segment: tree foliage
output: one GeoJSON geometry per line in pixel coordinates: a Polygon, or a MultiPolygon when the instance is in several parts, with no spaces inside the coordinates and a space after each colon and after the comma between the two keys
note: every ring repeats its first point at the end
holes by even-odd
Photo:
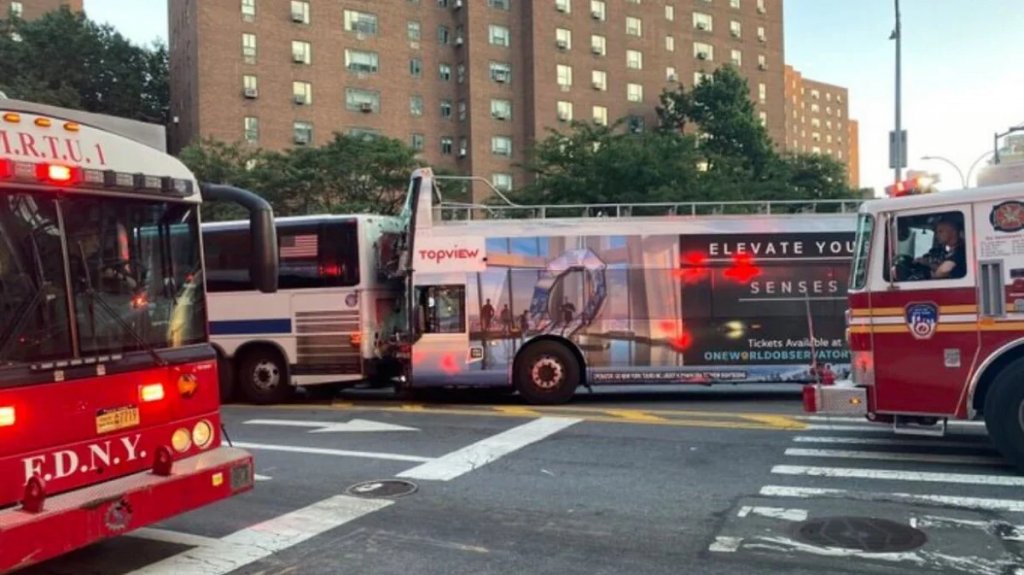
{"type": "MultiPolygon", "coordinates": [[[[401,141],[390,138],[335,134],[333,140],[321,147],[301,147],[280,152],[260,150],[241,143],[226,143],[208,139],[183,149],[179,158],[204,182],[230,184],[252,190],[272,203],[276,215],[282,216],[321,213],[372,213],[393,214],[399,211],[412,170],[416,168],[415,151],[401,141]]],[[[222,219],[240,216],[239,211],[225,206],[206,211],[208,219],[222,219]]]]}
{"type": "Polygon", "coordinates": [[[0,91],[13,98],[162,124],[167,122],[169,106],[168,55],[166,48],[159,43],[150,48],[133,45],[109,25],[100,25],[65,6],[36,20],[26,21],[0,14],[0,28],[0,91]]]}
{"type": "Polygon", "coordinates": [[[638,134],[622,129],[623,119],[608,127],[574,121],[566,132],[552,130],[547,138],[535,144],[524,167],[534,176],[533,181],[515,192],[513,200],[522,203],[570,204],[577,203],[696,202],[706,201],[850,199],[859,195],[848,187],[844,165],[827,156],[802,154],[782,155],[776,152],[768,133],[757,117],[746,80],[731,66],[724,66],[693,88],[682,87],[661,93],[657,109],[658,129],[638,134]]]}

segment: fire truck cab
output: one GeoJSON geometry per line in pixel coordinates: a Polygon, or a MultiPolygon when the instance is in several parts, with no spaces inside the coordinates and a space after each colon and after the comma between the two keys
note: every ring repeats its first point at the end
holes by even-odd
{"type": "Polygon", "coordinates": [[[913,193],[866,202],[861,206],[848,292],[847,339],[851,353],[851,380],[831,386],[811,385],[804,387],[804,411],[825,414],[862,414],[872,421],[891,424],[896,433],[944,435],[948,420],[983,419],[994,446],[1012,463],[1024,470],[1024,183],[935,193],[913,193]]]}

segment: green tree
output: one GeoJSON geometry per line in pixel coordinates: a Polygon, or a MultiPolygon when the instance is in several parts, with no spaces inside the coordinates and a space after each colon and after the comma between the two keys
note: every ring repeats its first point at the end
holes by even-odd
{"type": "Polygon", "coordinates": [[[157,44],[151,49],[135,46],[110,26],[96,24],[81,14],[63,7],[31,22],[9,17],[0,21],[0,88],[8,97],[156,123],[165,124],[168,117],[168,73],[167,51],[163,45],[157,44]]]}

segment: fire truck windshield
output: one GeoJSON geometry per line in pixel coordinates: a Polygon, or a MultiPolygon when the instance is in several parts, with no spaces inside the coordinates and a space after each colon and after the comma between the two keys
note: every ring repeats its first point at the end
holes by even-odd
{"type": "Polygon", "coordinates": [[[0,202],[0,365],[10,365],[111,354],[162,349],[202,342],[205,335],[205,314],[198,240],[198,219],[195,206],[180,204],[82,196],[55,198],[39,194],[5,194],[0,202]]]}
{"type": "Polygon", "coordinates": [[[854,252],[852,262],[852,272],[850,276],[850,283],[849,288],[853,290],[863,289],[866,285],[867,277],[868,263],[874,219],[872,215],[868,214],[860,214],[858,221],[854,252]]]}

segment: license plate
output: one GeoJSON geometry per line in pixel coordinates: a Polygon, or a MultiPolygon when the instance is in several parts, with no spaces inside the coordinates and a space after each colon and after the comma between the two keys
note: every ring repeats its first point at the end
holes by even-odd
{"type": "Polygon", "coordinates": [[[97,433],[101,434],[126,428],[137,426],[140,422],[139,409],[135,406],[122,407],[100,410],[97,414],[96,421],[97,433]]]}

